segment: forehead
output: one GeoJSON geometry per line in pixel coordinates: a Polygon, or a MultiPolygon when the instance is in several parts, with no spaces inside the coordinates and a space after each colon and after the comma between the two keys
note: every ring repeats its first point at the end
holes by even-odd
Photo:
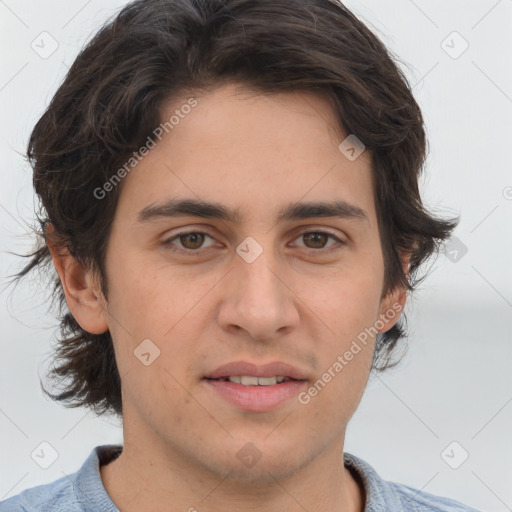
{"type": "Polygon", "coordinates": [[[161,127],[167,122],[168,131],[163,136],[127,177],[126,190],[120,197],[142,209],[164,204],[171,196],[175,199],[193,199],[205,203],[214,203],[236,213],[231,220],[246,221],[259,209],[275,216],[286,217],[285,211],[291,203],[345,202],[343,208],[364,211],[372,208],[373,200],[370,156],[366,150],[353,162],[340,150],[339,145],[347,136],[340,128],[333,108],[325,98],[307,92],[289,92],[268,94],[258,93],[233,84],[227,84],[211,91],[193,96],[195,104],[192,108],[184,106],[193,104],[187,95],[164,104],[161,110],[161,127]]]}
{"type": "Polygon", "coordinates": [[[234,142],[242,142],[245,149],[252,145],[274,149],[281,144],[287,145],[290,134],[304,138],[329,138],[336,147],[342,139],[347,136],[336,118],[334,110],[327,96],[304,91],[267,92],[245,87],[237,83],[227,83],[205,91],[192,91],[177,98],[164,102],[160,110],[160,120],[163,125],[173,117],[176,124],[171,130],[175,136],[184,139],[192,132],[197,144],[203,147],[233,147],[234,142]],[[192,97],[197,105],[190,109],[186,107],[192,97]]]}

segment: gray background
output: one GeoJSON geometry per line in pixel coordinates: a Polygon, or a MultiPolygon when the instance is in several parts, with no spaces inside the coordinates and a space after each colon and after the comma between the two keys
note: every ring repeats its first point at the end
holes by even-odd
{"type": "MultiPolygon", "coordinates": [[[[427,172],[421,184],[426,204],[442,215],[461,215],[461,222],[447,251],[431,266],[431,274],[407,308],[410,328],[409,349],[400,367],[379,376],[372,375],[360,406],[348,428],[345,450],[367,460],[385,479],[400,482],[431,493],[448,496],[489,512],[512,511],[512,342],[512,220],[512,0],[415,0],[368,0],[346,2],[406,64],[404,68],[425,115],[430,145],[427,172]]],[[[32,247],[25,223],[32,224],[34,205],[30,170],[22,157],[30,131],[54,93],[79,50],[109,16],[127,2],[107,0],[29,1],[0,0],[1,45],[0,98],[2,117],[0,143],[0,274],[2,278],[20,269],[20,260],[6,251],[23,252],[32,247]],[[59,45],[55,52],[43,59],[30,45],[51,50],[51,40],[40,32],[48,32],[59,45]]],[[[33,278],[25,280],[15,291],[2,287],[0,297],[0,500],[35,485],[47,483],[77,470],[95,445],[122,442],[122,432],[112,419],[99,419],[82,409],[65,409],[42,396],[38,376],[44,376],[56,332],[56,320],[47,310],[46,289],[33,278]],[[30,457],[42,441],[52,445],[59,457],[45,470],[30,457]]]]}

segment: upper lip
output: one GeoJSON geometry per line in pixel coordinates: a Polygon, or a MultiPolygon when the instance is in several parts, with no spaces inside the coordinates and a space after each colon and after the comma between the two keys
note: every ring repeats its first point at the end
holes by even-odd
{"type": "Polygon", "coordinates": [[[307,378],[303,372],[287,363],[281,362],[273,362],[261,365],[244,361],[236,361],[221,365],[216,369],[204,376],[207,378],[216,379],[221,378],[225,378],[233,376],[248,376],[263,377],[282,376],[291,378],[297,380],[306,380],[307,378]]]}

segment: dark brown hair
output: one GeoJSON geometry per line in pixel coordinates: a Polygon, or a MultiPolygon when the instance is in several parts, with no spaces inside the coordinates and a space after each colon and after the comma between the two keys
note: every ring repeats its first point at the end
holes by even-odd
{"type": "MultiPolygon", "coordinates": [[[[71,407],[88,406],[98,414],[111,413],[122,416],[121,387],[110,332],[97,335],[84,331],[70,313],[46,243],[46,228],[51,222],[61,243],[81,264],[98,272],[106,298],[108,294],[104,260],[111,225],[123,182],[99,200],[94,194],[148,138],[159,124],[162,104],[188,91],[205,92],[225,82],[235,82],[261,93],[296,91],[313,92],[330,100],[343,133],[356,135],[371,153],[374,191],[385,266],[384,293],[399,285],[412,291],[421,279],[418,275],[419,266],[439,251],[440,243],[448,237],[458,221],[433,217],[422,205],[417,182],[426,156],[426,140],[421,111],[400,68],[380,40],[342,4],[334,0],[139,0],[127,5],[95,35],[77,57],[64,80],[30,136],[27,155],[34,172],[33,184],[40,201],[37,235],[38,245],[18,278],[37,267],[49,267],[54,297],[59,303],[61,332],[50,377],[66,384],[59,394],[45,393],[71,407]],[[403,272],[402,256],[410,255],[410,274],[403,272]]],[[[379,371],[395,365],[390,357],[404,333],[403,313],[399,323],[378,338],[372,367],[379,371]]]]}

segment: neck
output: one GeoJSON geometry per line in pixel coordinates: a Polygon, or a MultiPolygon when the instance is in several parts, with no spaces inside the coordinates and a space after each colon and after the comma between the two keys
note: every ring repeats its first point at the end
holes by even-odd
{"type": "Polygon", "coordinates": [[[317,457],[291,475],[285,478],[275,477],[277,473],[265,469],[254,481],[239,479],[238,475],[215,473],[205,467],[191,461],[175,448],[164,447],[152,442],[141,443],[125,435],[122,454],[112,462],[100,468],[101,477],[107,492],[118,508],[124,512],[152,512],[169,511],[170,503],[174,511],[211,512],[220,510],[242,512],[263,509],[268,512],[281,512],[285,510],[291,512],[339,510],[345,512],[364,512],[364,493],[355,478],[343,464],[343,440],[335,446],[329,446],[317,457]]]}
{"type": "MultiPolygon", "coordinates": [[[[320,452],[304,452],[305,446],[298,447],[297,454],[285,454],[290,456],[288,461],[283,461],[283,456],[272,458],[272,454],[281,453],[280,444],[271,444],[271,437],[254,441],[256,445],[265,447],[266,452],[249,471],[238,460],[230,466],[230,459],[218,460],[211,452],[212,448],[205,439],[198,439],[196,444],[180,443],[161,435],[137,414],[125,407],[123,423],[124,444],[121,454],[110,463],[99,468],[104,487],[115,505],[124,512],[156,512],[165,511],[212,512],[220,510],[242,512],[258,510],[269,512],[305,512],[320,512],[335,510],[346,512],[364,512],[364,492],[348,469],[343,464],[344,429],[331,443],[324,445],[320,452]]],[[[233,445],[234,441],[232,436],[226,438],[226,446],[233,445]]],[[[312,440],[311,446],[318,446],[318,440],[312,440]]]]}

